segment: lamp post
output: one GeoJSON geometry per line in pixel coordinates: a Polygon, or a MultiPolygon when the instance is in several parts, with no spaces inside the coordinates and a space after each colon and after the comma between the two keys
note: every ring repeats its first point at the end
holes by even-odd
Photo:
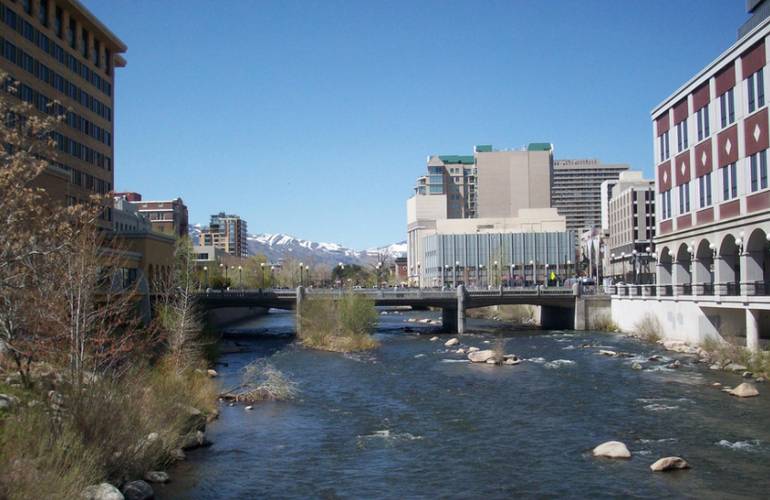
{"type": "Polygon", "coordinates": [[[260,282],[260,288],[265,288],[265,263],[263,262],[261,263],[260,264],[261,275],[260,282]]]}
{"type": "Polygon", "coordinates": [[[304,284],[304,280],[303,271],[304,265],[301,261],[299,264],[300,278],[300,286],[303,286],[304,284]]]}
{"type": "MultiPolygon", "coordinates": [[[[646,257],[645,258],[645,270],[648,277],[649,279],[650,273],[650,262],[652,257],[651,254],[651,249],[650,245],[645,248],[646,257]]],[[[650,278],[650,282],[652,281],[650,278]]]]}
{"type": "Polygon", "coordinates": [[[544,266],[544,279],[545,287],[547,288],[549,284],[550,278],[549,271],[549,265],[547,262],[544,266]]]}
{"type": "Polygon", "coordinates": [[[569,258],[566,262],[567,264],[566,275],[570,278],[572,277],[570,272],[571,266],[571,261],[569,258]]]}
{"type": "Polygon", "coordinates": [[[238,266],[239,276],[239,288],[241,289],[243,288],[242,283],[242,266],[240,265],[238,266]]]}
{"type": "Polygon", "coordinates": [[[529,264],[532,266],[532,285],[535,286],[536,284],[536,275],[535,264],[533,260],[530,260],[529,264]]]}
{"type": "Polygon", "coordinates": [[[612,267],[612,271],[613,281],[616,274],[616,268],[615,257],[616,257],[615,253],[611,253],[610,260],[612,267]]]}
{"type": "Polygon", "coordinates": [[[381,274],[382,262],[378,262],[375,267],[376,269],[376,281],[377,279],[376,287],[379,289],[381,285],[381,274]]]}
{"type": "Polygon", "coordinates": [[[443,279],[442,287],[446,287],[447,285],[447,278],[448,274],[449,266],[450,265],[446,264],[444,266],[442,275],[443,279]]]}
{"type": "Polygon", "coordinates": [[[458,275],[460,266],[460,262],[458,261],[455,262],[454,277],[454,282],[453,284],[455,288],[458,286],[458,275]]]}
{"type": "Polygon", "coordinates": [[[638,281],[639,281],[638,276],[639,276],[638,269],[638,253],[636,249],[635,248],[632,252],[633,257],[634,275],[634,284],[639,284],[638,281]]]}
{"type": "Polygon", "coordinates": [[[275,267],[276,266],[272,265],[270,267],[270,283],[269,281],[270,288],[273,288],[274,284],[274,271],[275,267]]]}
{"type": "Polygon", "coordinates": [[[205,288],[207,289],[209,288],[208,283],[208,267],[206,266],[203,267],[204,273],[204,278],[205,288]]]}
{"type": "Polygon", "coordinates": [[[625,285],[626,280],[625,263],[625,259],[626,255],[625,252],[621,252],[622,273],[622,280],[621,280],[625,285]]]}
{"type": "Polygon", "coordinates": [[[498,284],[499,275],[498,268],[499,263],[496,259],[494,262],[494,282],[489,284],[491,284],[495,286],[499,285],[498,284]]]}
{"type": "Polygon", "coordinates": [[[421,278],[421,263],[419,260],[417,263],[418,287],[419,288],[421,288],[422,281],[421,278]]]}
{"type": "Polygon", "coordinates": [[[513,287],[514,276],[515,272],[515,264],[511,264],[510,267],[509,279],[508,284],[509,287],[513,287]]]}
{"type": "MultiPolygon", "coordinates": [[[[479,288],[483,288],[484,284],[483,278],[484,274],[484,266],[483,264],[479,264],[477,274],[477,285],[479,288]]],[[[487,281],[488,283],[488,278],[487,281]]]]}
{"type": "Polygon", "coordinates": [[[340,277],[340,288],[344,288],[344,282],[343,277],[344,269],[344,265],[341,261],[340,263],[339,261],[338,266],[340,269],[340,273],[339,271],[340,277]]]}

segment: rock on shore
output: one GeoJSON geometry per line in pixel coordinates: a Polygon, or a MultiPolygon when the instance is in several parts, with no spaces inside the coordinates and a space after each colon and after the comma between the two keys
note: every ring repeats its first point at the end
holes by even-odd
{"type": "Polygon", "coordinates": [[[150,500],[154,498],[154,492],[151,486],[146,482],[142,480],[129,481],[124,485],[122,490],[125,500],[150,500]]]}
{"type": "Polygon", "coordinates": [[[624,443],[616,441],[609,441],[599,445],[593,449],[593,455],[598,457],[615,458],[630,458],[631,454],[624,443]]]}
{"type": "Polygon", "coordinates": [[[650,465],[650,469],[655,472],[660,471],[665,471],[686,469],[690,467],[688,463],[680,457],[672,456],[670,457],[665,457],[658,460],[654,463],[650,465]]]}
{"type": "Polygon", "coordinates": [[[754,385],[746,382],[739,385],[735,388],[727,392],[734,396],[743,398],[750,397],[754,397],[759,395],[758,391],[754,385]]]}
{"type": "Polygon", "coordinates": [[[91,485],[85,488],[81,494],[81,498],[84,500],[124,500],[124,495],[114,486],[108,483],[103,483],[96,485],[91,485]]]}

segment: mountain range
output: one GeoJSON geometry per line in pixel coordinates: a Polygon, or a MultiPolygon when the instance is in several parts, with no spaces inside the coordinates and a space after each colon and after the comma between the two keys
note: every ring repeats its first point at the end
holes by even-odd
{"type": "MultiPolygon", "coordinates": [[[[364,265],[377,263],[378,259],[391,261],[398,257],[406,257],[406,241],[399,242],[379,247],[362,250],[351,249],[335,243],[315,242],[280,233],[274,234],[262,233],[247,236],[248,247],[250,255],[264,254],[270,262],[277,262],[282,259],[292,259],[315,265],[323,264],[332,266],[339,263],[364,265]]],[[[201,225],[190,225],[190,234],[194,244],[200,239],[201,225]]]]}

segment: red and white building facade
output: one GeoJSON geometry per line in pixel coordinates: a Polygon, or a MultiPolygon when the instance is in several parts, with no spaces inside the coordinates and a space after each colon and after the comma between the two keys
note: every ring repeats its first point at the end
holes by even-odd
{"type": "Polygon", "coordinates": [[[752,350],[758,349],[770,326],[770,183],[768,151],[770,144],[770,128],[768,124],[770,17],[760,23],[652,111],[652,123],[654,140],[656,200],[656,286],[618,289],[619,296],[634,296],[652,307],[670,335],[695,342],[714,335],[736,338],[752,350]]]}

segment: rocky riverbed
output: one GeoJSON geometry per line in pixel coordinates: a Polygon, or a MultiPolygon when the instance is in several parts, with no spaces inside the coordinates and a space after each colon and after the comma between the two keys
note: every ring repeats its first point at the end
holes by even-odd
{"type": "MultiPolygon", "coordinates": [[[[306,350],[287,339],[238,340],[242,352],[225,355],[217,371],[224,387],[237,382],[240,369],[255,359],[264,358],[297,382],[299,396],[292,401],[255,403],[249,412],[241,405],[221,407],[221,418],[208,426],[212,447],[187,453],[187,459],[170,469],[172,482],[155,486],[158,498],[337,497],[478,497],[545,496],[658,498],[662,496],[757,498],[766,495],[766,478],[770,456],[770,385],[743,377],[743,373],[709,369],[697,353],[678,352],[618,335],[588,332],[514,331],[496,322],[470,320],[471,335],[454,336],[439,334],[436,325],[407,320],[438,316],[423,312],[383,314],[377,336],[382,346],[375,351],[347,355],[306,350]],[[509,367],[468,360],[469,353],[492,350],[501,335],[505,354],[515,354],[520,362],[509,367]],[[616,459],[593,456],[595,447],[610,441],[622,442],[631,457],[616,459]],[[737,398],[720,389],[736,388],[745,381],[758,391],[758,397],[737,398]],[[457,344],[444,345],[457,336],[457,344]]],[[[291,327],[292,315],[279,313],[262,318],[245,328],[284,332],[291,327]]]]}

